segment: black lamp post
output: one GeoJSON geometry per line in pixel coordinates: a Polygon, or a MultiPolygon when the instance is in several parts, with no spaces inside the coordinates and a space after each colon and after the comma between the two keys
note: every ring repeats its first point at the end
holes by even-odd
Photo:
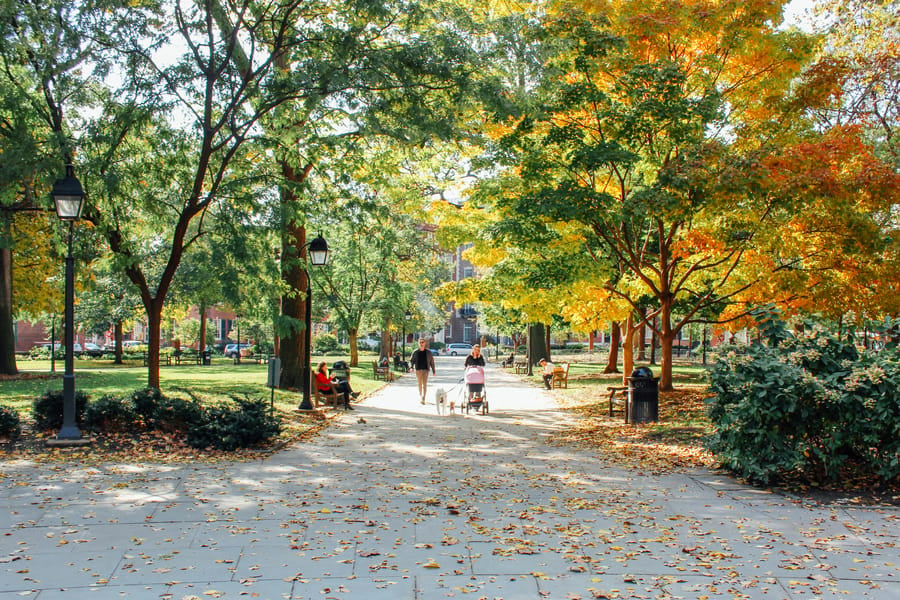
{"type": "Polygon", "coordinates": [[[74,349],[74,261],[72,253],[73,233],[74,222],[80,219],[85,194],[81,184],[74,174],[73,165],[67,163],[65,177],[56,180],[51,192],[59,219],[69,222],[68,249],[66,260],[65,287],[65,332],[65,370],[63,380],[64,412],[62,426],[56,439],[65,440],[81,440],[81,434],[76,422],[75,380],[73,365],[74,349]]]}
{"type": "MultiPolygon", "coordinates": [[[[307,268],[307,282],[305,316],[305,347],[303,361],[303,374],[301,410],[312,410],[313,406],[310,397],[311,375],[311,329],[312,325],[311,306],[311,282],[310,275],[307,268]]],[[[328,263],[329,249],[326,241],[320,234],[303,247],[307,252],[310,262],[314,266],[323,266],[328,263]]]]}
{"type": "Polygon", "coordinates": [[[404,317],[405,318],[403,326],[402,354],[402,359],[405,363],[405,353],[406,331],[406,323],[410,321],[412,317],[411,311],[406,310],[404,317]]]}

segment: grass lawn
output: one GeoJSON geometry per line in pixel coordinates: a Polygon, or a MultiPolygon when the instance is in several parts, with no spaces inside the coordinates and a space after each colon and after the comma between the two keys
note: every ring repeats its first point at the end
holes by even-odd
{"type": "MultiPolygon", "coordinates": [[[[232,359],[214,359],[210,365],[161,366],[160,371],[160,387],[164,394],[173,395],[185,389],[214,399],[245,395],[271,397],[271,391],[266,385],[268,367],[264,364],[246,363],[234,365],[232,359]]],[[[123,395],[147,386],[147,368],[138,361],[128,361],[123,365],[116,365],[110,360],[75,360],[76,388],[94,399],[106,394],[123,395]]],[[[33,399],[49,389],[62,389],[63,361],[56,361],[56,373],[52,374],[49,360],[24,360],[17,362],[21,377],[0,380],[0,403],[12,407],[21,413],[29,411],[33,399]]],[[[364,395],[382,387],[384,382],[372,380],[372,369],[362,366],[352,369],[351,380],[354,389],[364,395]]],[[[301,398],[299,391],[288,391],[275,389],[275,406],[291,409],[299,405],[301,398]]],[[[329,357],[329,364],[340,359],[329,357]]]]}
{"type": "MultiPolygon", "coordinates": [[[[214,358],[211,365],[161,366],[160,371],[160,385],[163,395],[188,397],[187,390],[204,401],[214,402],[235,397],[264,398],[268,403],[273,397],[272,390],[266,386],[268,369],[267,364],[244,363],[235,366],[232,359],[214,358]]],[[[0,377],[0,404],[15,409],[23,420],[23,434],[14,446],[7,446],[8,451],[26,453],[34,457],[59,458],[59,451],[47,452],[42,442],[54,432],[35,432],[30,427],[32,401],[46,391],[63,389],[64,361],[56,361],[56,372],[52,374],[50,360],[22,360],[17,363],[20,374],[14,377],[0,377]]],[[[135,434],[104,435],[101,442],[83,451],[68,450],[64,452],[67,459],[78,458],[96,460],[195,460],[204,458],[195,451],[173,441],[171,436],[160,437],[139,432],[135,434]]],[[[74,366],[76,389],[95,399],[108,394],[122,397],[147,386],[147,368],[139,360],[116,366],[111,360],[85,359],[76,361],[74,366]]],[[[265,452],[319,430],[333,412],[320,411],[299,413],[295,411],[303,398],[299,391],[275,389],[274,394],[274,411],[282,418],[283,434],[265,452]]],[[[361,367],[352,368],[351,377],[352,388],[364,397],[387,384],[383,381],[374,381],[368,358],[360,358],[361,367]]],[[[327,357],[329,365],[342,357],[327,357]]],[[[230,458],[239,458],[239,452],[230,454],[230,458]]],[[[216,453],[212,458],[221,459],[222,453],[216,453]]],[[[321,359],[314,357],[313,365],[321,359]]]]}

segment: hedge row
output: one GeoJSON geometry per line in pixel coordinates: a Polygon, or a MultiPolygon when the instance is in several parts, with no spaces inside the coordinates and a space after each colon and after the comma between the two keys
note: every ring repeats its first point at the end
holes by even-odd
{"type": "MultiPolygon", "coordinates": [[[[117,432],[154,430],[183,435],[190,446],[201,449],[233,450],[257,445],[278,435],[281,430],[281,422],[270,413],[269,406],[265,399],[234,398],[229,402],[205,405],[194,399],[163,396],[159,390],[147,388],[123,397],[105,395],[92,402],[80,391],[76,392],[76,422],[85,430],[99,432],[117,432]]],[[[63,393],[59,391],[48,391],[33,401],[32,410],[36,430],[58,430],[63,424],[63,393]]],[[[0,407],[0,437],[17,438],[21,432],[20,417],[14,410],[0,407]]]]}

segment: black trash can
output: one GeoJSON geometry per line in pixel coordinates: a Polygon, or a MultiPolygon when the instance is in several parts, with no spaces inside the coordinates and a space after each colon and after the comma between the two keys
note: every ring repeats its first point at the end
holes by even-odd
{"type": "Polygon", "coordinates": [[[204,350],[202,353],[202,364],[205,365],[211,365],[211,351],[209,350],[204,350]]]}
{"type": "Polygon", "coordinates": [[[339,360],[334,363],[331,372],[332,377],[340,381],[349,380],[349,367],[347,363],[343,360],[339,360]]]}
{"type": "Polygon", "coordinates": [[[659,403],[658,388],[658,379],[654,378],[651,370],[647,367],[639,367],[634,370],[629,378],[628,401],[626,409],[626,422],[639,423],[658,422],[659,403]]]}

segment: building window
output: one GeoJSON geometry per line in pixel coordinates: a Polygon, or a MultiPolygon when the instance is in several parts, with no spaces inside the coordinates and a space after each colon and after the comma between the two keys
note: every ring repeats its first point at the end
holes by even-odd
{"type": "Polygon", "coordinates": [[[474,340],[475,327],[473,323],[465,323],[464,325],[463,342],[470,343],[474,340]]]}

